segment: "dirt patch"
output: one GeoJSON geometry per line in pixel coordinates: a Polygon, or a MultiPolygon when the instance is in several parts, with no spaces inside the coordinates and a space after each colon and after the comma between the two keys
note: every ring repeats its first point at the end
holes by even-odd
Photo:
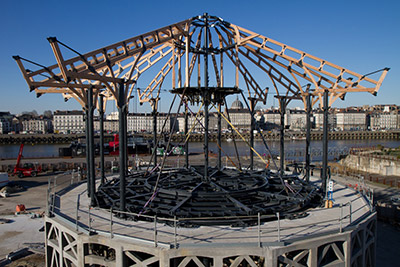
{"type": "Polygon", "coordinates": [[[41,254],[32,254],[27,256],[12,262],[5,266],[12,267],[45,267],[45,255],[41,254]]]}
{"type": "Polygon", "coordinates": [[[9,238],[13,237],[22,233],[24,232],[21,231],[5,231],[7,232],[3,232],[0,236],[0,240],[5,240],[9,238]]]}
{"type": "Polygon", "coordinates": [[[0,216],[13,215],[15,214],[15,211],[11,210],[12,209],[8,209],[4,210],[0,210],[0,216]]]}

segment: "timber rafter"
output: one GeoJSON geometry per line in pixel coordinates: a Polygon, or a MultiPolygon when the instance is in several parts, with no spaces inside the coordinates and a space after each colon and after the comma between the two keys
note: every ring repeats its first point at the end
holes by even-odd
{"type": "Polygon", "coordinates": [[[275,95],[298,98],[305,102],[307,92],[303,89],[307,83],[312,85],[312,105],[321,104],[324,90],[329,90],[329,106],[338,99],[343,99],[348,92],[367,92],[376,95],[389,69],[385,68],[365,75],[360,74],[287,45],[225,21],[219,17],[202,15],[195,17],[83,54],[76,51],[53,37],[48,38],[57,63],[47,67],[18,56],[14,57],[31,91],[35,91],[38,96],[49,93],[61,93],[65,100],[74,98],[83,106],[87,105],[86,90],[92,86],[96,99],[101,91],[107,101],[118,99],[117,88],[121,82],[126,86],[125,97],[128,102],[136,87],[140,103],[149,102],[153,99],[158,99],[161,89],[170,74],[172,83],[164,87],[174,89],[178,87],[202,87],[203,69],[201,55],[206,53],[211,55],[212,69],[209,73],[211,82],[215,83],[214,87],[223,87],[225,83],[237,88],[246,87],[249,97],[254,97],[266,103],[269,87],[274,88],[275,95]],[[62,52],[66,49],[78,55],[66,60],[62,52]],[[207,47],[202,42],[205,34],[209,41],[207,47]],[[38,69],[33,71],[27,68],[28,64],[38,69]],[[263,75],[253,73],[254,67],[263,75]],[[208,26],[203,25],[207,20],[208,26]],[[142,74],[149,71],[149,75],[142,74]]]}

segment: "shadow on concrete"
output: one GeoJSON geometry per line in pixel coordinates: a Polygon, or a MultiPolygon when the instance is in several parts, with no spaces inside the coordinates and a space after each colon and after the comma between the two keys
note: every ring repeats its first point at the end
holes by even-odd
{"type": "Polygon", "coordinates": [[[383,222],[378,220],[377,229],[377,233],[376,262],[376,266],[399,266],[399,256],[398,258],[400,243],[400,229],[388,223],[383,222]]]}
{"type": "Polygon", "coordinates": [[[17,180],[11,181],[8,185],[8,186],[17,188],[19,193],[27,190],[28,188],[32,188],[45,185],[48,184],[48,181],[40,181],[24,180],[20,179],[22,180],[17,180]]]}

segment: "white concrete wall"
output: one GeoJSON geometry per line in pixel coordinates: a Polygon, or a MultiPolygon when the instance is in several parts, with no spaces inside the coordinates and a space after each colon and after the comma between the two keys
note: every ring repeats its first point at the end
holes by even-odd
{"type": "Polygon", "coordinates": [[[393,175],[400,176],[400,160],[393,159],[387,158],[382,158],[374,157],[366,155],[349,155],[344,159],[340,162],[345,166],[357,170],[378,174],[385,175],[393,175]]]}

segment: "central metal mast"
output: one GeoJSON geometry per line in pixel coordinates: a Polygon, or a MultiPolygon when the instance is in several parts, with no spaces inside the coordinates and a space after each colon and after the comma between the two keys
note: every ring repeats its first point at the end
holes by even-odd
{"type": "Polygon", "coordinates": [[[204,167],[204,180],[207,181],[208,179],[208,167],[209,163],[208,154],[209,153],[208,146],[208,142],[209,120],[209,112],[208,114],[209,102],[208,81],[208,46],[208,13],[204,13],[204,26],[205,24],[204,32],[205,30],[204,37],[204,89],[203,93],[204,105],[204,112],[205,126],[204,149],[205,158],[204,167]]]}

